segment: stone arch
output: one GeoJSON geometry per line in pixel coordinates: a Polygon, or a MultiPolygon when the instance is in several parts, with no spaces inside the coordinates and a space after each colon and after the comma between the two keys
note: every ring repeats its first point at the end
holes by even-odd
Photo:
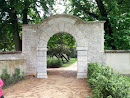
{"type": "Polygon", "coordinates": [[[50,37],[57,33],[61,32],[65,32],[68,33],[74,37],[76,41],[77,45],[77,58],[78,58],[77,62],[78,66],[77,71],[77,78],[86,78],[87,74],[88,62],[100,62],[100,64],[103,60],[104,44],[104,30],[103,25],[104,27],[104,22],[100,21],[92,22],[85,22],[80,19],[77,17],[70,15],[63,14],[59,15],[55,15],[48,18],[44,20],[39,24],[35,25],[31,25],[23,26],[23,54],[28,58],[27,61],[28,68],[27,69],[28,71],[27,72],[37,74],[37,77],[40,78],[47,78],[47,61],[46,63],[47,57],[47,44],[50,37]],[[29,42],[27,36],[30,38],[30,36],[32,36],[33,40],[30,39],[29,42]],[[27,45],[26,40],[28,41],[29,45],[27,45]],[[33,70],[31,71],[29,71],[29,70],[33,70]],[[33,65],[32,63],[33,61],[33,65]]]}
{"type": "MultiPolygon", "coordinates": [[[[87,45],[85,39],[82,33],[77,27],[75,24],[76,20],[74,23],[74,19],[73,22],[69,22],[73,20],[71,20],[70,18],[61,17],[63,18],[56,18],[56,19],[54,18],[50,20],[49,21],[48,23],[44,24],[40,27],[42,32],[39,38],[37,54],[37,70],[38,74],[37,72],[39,79],[40,77],[47,78],[47,75],[45,70],[47,70],[46,57],[47,53],[46,55],[47,49],[47,44],[51,36],[52,36],[57,33],[61,32],[65,32],[68,33],[74,37],[76,41],[77,45],[77,49],[81,48],[80,49],[82,50],[78,50],[77,54],[78,53],[82,52],[86,53],[86,57],[87,56],[87,48],[86,49],[87,45]],[[41,58],[41,53],[44,53],[44,56],[42,57],[41,58]],[[42,62],[41,62],[44,58],[44,62],[42,65],[42,62]],[[69,21],[67,22],[65,22],[68,20],[66,19],[70,19],[69,21]],[[44,70],[42,73],[41,69],[44,70]],[[67,20],[65,21],[63,20],[67,20]],[[84,51],[83,49],[84,47],[84,51]],[[49,27],[46,27],[47,26],[49,27]]],[[[84,77],[85,79],[86,75],[86,72],[85,74],[84,69],[87,73],[87,63],[85,64],[84,62],[84,68],[80,68],[79,66],[78,71],[79,73],[77,75],[78,78],[84,77]],[[84,76],[79,74],[83,74],[84,72],[84,76]],[[82,69],[82,73],[81,71],[82,69]]],[[[79,58],[78,62],[82,62],[79,58]]],[[[87,62],[87,57],[85,58],[86,62],[87,62]]]]}

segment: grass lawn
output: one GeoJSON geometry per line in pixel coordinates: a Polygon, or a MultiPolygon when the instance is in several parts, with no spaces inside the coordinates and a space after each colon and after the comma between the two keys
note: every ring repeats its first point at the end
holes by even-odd
{"type": "Polygon", "coordinates": [[[70,61],[62,65],[62,67],[67,67],[72,64],[76,62],[77,60],[77,58],[70,58],[70,61]]]}

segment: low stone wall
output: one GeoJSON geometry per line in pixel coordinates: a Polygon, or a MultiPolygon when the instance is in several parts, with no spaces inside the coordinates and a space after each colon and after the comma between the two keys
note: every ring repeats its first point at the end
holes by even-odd
{"type": "Polygon", "coordinates": [[[130,50],[105,50],[106,61],[106,65],[111,66],[109,67],[113,68],[114,71],[121,74],[130,75],[130,50]]]}
{"type": "MultiPolygon", "coordinates": [[[[121,74],[130,75],[130,50],[105,50],[105,55],[106,59],[105,61],[106,65],[111,67],[111,69],[112,67],[114,71],[121,74]]],[[[13,72],[14,74],[14,69],[16,68],[20,68],[21,72],[27,73],[26,72],[26,59],[23,55],[22,52],[0,52],[0,76],[2,73],[2,69],[7,69],[8,73],[12,74],[13,72]]]]}
{"type": "Polygon", "coordinates": [[[3,69],[7,69],[7,70],[9,74],[13,74],[15,69],[16,68],[20,68],[20,71],[26,73],[26,60],[23,55],[22,52],[0,52],[0,76],[2,73],[3,69]]]}

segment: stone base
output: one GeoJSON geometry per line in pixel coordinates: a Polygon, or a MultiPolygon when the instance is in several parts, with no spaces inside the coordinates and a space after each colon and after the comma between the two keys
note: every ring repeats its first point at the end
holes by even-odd
{"type": "Polygon", "coordinates": [[[47,75],[47,73],[37,73],[37,78],[48,78],[47,75]]]}
{"type": "Polygon", "coordinates": [[[87,73],[82,73],[78,72],[77,74],[77,78],[87,78],[87,73]]]}

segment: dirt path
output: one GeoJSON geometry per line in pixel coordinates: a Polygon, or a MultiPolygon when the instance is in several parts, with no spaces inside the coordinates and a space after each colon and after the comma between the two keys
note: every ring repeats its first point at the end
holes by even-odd
{"type": "Polygon", "coordinates": [[[42,79],[32,78],[24,80],[10,87],[3,90],[3,91],[5,98],[86,98],[86,96],[90,96],[91,95],[91,91],[86,82],[86,79],[77,79],[76,76],[76,69],[77,63],[75,63],[70,66],[71,67],[64,68],[48,69],[48,78],[46,79],[42,79]]]}

